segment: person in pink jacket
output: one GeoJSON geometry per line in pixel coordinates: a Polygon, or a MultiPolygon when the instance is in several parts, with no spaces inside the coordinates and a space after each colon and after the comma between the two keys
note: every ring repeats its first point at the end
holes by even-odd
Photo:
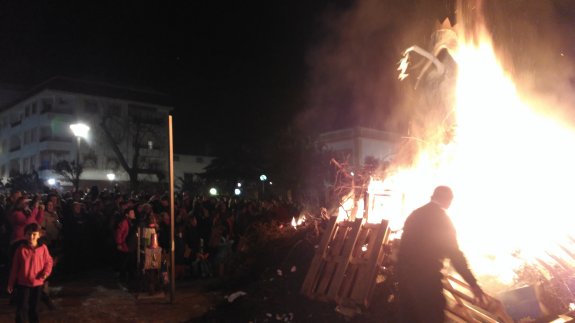
{"type": "Polygon", "coordinates": [[[28,204],[29,200],[23,197],[19,197],[16,202],[12,211],[9,216],[9,221],[12,231],[10,242],[13,252],[17,249],[19,244],[25,242],[26,240],[24,229],[28,224],[33,223],[41,224],[44,216],[44,207],[39,198],[35,199],[31,210],[28,204]]]}
{"type": "Polygon", "coordinates": [[[25,226],[24,231],[27,238],[27,243],[20,246],[16,251],[14,255],[7,287],[8,293],[15,292],[15,299],[17,307],[16,312],[16,322],[39,322],[37,306],[45,279],[51,274],[53,261],[46,245],[39,245],[38,240],[41,234],[41,227],[36,223],[31,223],[25,226]]]}
{"type": "Polygon", "coordinates": [[[124,216],[117,225],[114,236],[117,248],[117,263],[120,280],[126,282],[134,276],[136,264],[136,227],[133,222],[135,219],[135,212],[133,208],[124,209],[124,216]]]}

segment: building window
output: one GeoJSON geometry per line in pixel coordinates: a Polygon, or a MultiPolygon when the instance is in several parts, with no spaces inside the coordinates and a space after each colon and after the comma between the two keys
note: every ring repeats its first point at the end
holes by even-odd
{"type": "Polygon", "coordinates": [[[22,167],[23,165],[23,173],[28,173],[30,172],[29,167],[29,158],[23,158],[22,163],[23,163],[22,167]]]}
{"type": "Polygon", "coordinates": [[[116,170],[119,168],[119,164],[116,158],[110,157],[107,158],[106,167],[107,169],[116,170]]]}
{"type": "Polygon", "coordinates": [[[37,103],[35,102],[34,101],[31,105],[31,114],[36,114],[37,112],[37,103]]]}
{"type": "Polygon", "coordinates": [[[30,143],[31,132],[28,130],[24,132],[24,145],[26,145],[30,143]]]}
{"type": "Polygon", "coordinates": [[[16,151],[20,149],[21,147],[21,138],[15,135],[10,138],[10,152],[16,151]]]}
{"type": "Polygon", "coordinates": [[[35,128],[31,130],[31,139],[30,137],[31,143],[37,142],[38,140],[38,130],[39,129],[35,128]]]}
{"type": "Polygon", "coordinates": [[[10,176],[13,176],[21,173],[20,164],[20,160],[18,159],[14,159],[10,161],[10,176]]]}
{"type": "Polygon", "coordinates": [[[53,99],[49,98],[46,98],[42,100],[42,104],[41,113],[44,113],[49,112],[53,110],[53,99]]]}
{"type": "Polygon", "coordinates": [[[110,116],[118,116],[116,117],[122,116],[122,109],[121,105],[114,103],[108,103],[106,106],[105,110],[105,114],[109,115],[110,116]]]}
{"type": "Polygon", "coordinates": [[[43,126],[42,128],[41,126],[39,140],[41,142],[48,140],[50,140],[52,136],[52,132],[50,127],[48,126],[43,126]]]}

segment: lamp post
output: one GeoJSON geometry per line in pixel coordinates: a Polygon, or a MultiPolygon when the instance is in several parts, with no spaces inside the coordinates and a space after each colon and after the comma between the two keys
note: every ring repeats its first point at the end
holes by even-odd
{"type": "Polygon", "coordinates": [[[81,138],[87,138],[88,133],[90,129],[90,127],[82,123],[77,123],[75,124],[71,124],[70,127],[74,135],[77,139],[77,144],[76,159],[75,161],[76,165],[76,169],[75,173],[77,178],[75,180],[75,186],[76,191],[78,190],[79,182],[79,172],[80,150],[81,138]]]}
{"type": "Polygon", "coordinates": [[[265,174],[261,174],[259,178],[262,183],[262,198],[264,197],[265,191],[265,181],[267,180],[267,176],[265,174]]]}

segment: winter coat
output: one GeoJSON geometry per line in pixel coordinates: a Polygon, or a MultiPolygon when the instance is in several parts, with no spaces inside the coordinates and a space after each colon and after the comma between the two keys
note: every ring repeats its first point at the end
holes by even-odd
{"type": "Polygon", "coordinates": [[[135,232],[135,227],[128,218],[124,218],[118,225],[115,232],[115,241],[119,251],[127,253],[135,250],[135,241],[134,243],[136,237],[135,232]]]}
{"type": "Polygon", "coordinates": [[[40,210],[37,206],[31,212],[28,216],[24,211],[20,210],[14,210],[10,215],[9,220],[11,227],[12,231],[12,235],[10,241],[11,244],[18,241],[26,239],[24,229],[28,224],[33,223],[41,224],[43,220],[44,214],[44,210],[40,210]]]}
{"type": "Polygon", "coordinates": [[[46,245],[39,245],[35,248],[30,246],[27,244],[22,244],[17,250],[14,256],[8,283],[8,288],[13,289],[15,284],[30,287],[42,286],[46,277],[48,277],[51,273],[53,264],[53,260],[46,245]]]}

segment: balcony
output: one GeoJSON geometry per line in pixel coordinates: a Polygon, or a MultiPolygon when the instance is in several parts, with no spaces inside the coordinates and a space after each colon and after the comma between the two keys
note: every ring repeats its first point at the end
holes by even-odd
{"type": "Polygon", "coordinates": [[[71,115],[75,113],[73,107],[49,106],[43,106],[41,110],[40,109],[40,114],[52,113],[57,114],[67,114],[71,115]]]}
{"type": "Polygon", "coordinates": [[[45,136],[40,136],[39,141],[40,142],[45,142],[49,141],[54,142],[72,142],[73,140],[73,138],[61,136],[57,136],[43,135],[45,136]]]}

